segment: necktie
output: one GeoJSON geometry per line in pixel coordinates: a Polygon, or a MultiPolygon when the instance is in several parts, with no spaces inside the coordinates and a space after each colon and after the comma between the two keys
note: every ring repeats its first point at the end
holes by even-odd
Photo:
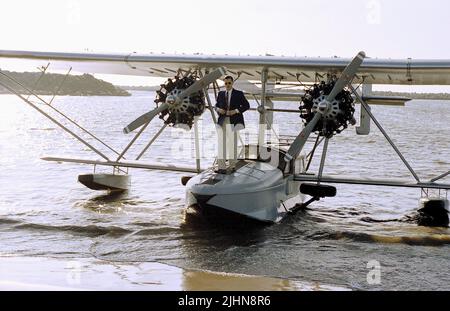
{"type": "Polygon", "coordinates": [[[229,108],[229,93],[230,92],[226,91],[226,109],[228,112],[229,108]]]}

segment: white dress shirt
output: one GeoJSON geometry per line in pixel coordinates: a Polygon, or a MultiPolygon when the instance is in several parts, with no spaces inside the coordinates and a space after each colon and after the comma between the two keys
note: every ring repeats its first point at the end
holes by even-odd
{"type": "MultiPolygon", "coordinates": [[[[229,91],[227,90],[225,90],[225,96],[227,96],[228,96],[228,104],[227,102],[228,111],[230,111],[230,109],[231,97],[234,89],[233,89],[229,91]]],[[[237,109],[233,110],[237,113],[239,113],[239,110],[237,109]]],[[[226,98],[227,98],[227,97],[224,97],[226,98]]]]}
{"type": "Polygon", "coordinates": [[[229,111],[230,106],[231,98],[233,90],[233,88],[231,91],[227,91],[226,89],[225,93],[226,92],[225,96],[228,96],[228,101],[227,106],[229,111]]]}

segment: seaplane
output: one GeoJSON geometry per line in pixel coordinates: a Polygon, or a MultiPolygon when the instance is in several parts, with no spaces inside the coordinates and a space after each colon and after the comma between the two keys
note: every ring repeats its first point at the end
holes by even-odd
{"type": "Polygon", "coordinates": [[[186,188],[186,208],[195,210],[199,215],[221,217],[235,223],[247,220],[270,224],[279,222],[288,216],[320,199],[337,196],[336,184],[368,185],[372,186],[416,188],[421,192],[418,210],[426,220],[423,224],[433,226],[449,226],[449,201],[439,193],[450,191],[450,185],[441,182],[450,172],[443,173],[430,180],[422,180],[371,111],[371,105],[404,105],[410,98],[386,96],[375,96],[372,92],[372,85],[450,85],[450,60],[377,59],[368,57],[361,51],[353,58],[324,58],[261,56],[236,56],[168,54],[106,54],[22,51],[1,50],[0,59],[26,60],[41,64],[43,76],[49,64],[58,69],[67,69],[82,73],[115,74],[156,77],[167,79],[156,92],[155,107],[123,128],[124,135],[137,131],[127,146],[120,153],[38,95],[30,88],[1,71],[4,78],[0,84],[102,158],[97,160],[51,157],[41,158],[47,161],[94,165],[94,174],[78,175],[78,181],[90,189],[105,191],[127,191],[130,186],[129,169],[161,170],[187,173],[181,181],[186,188]],[[203,169],[200,164],[197,119],[208,110],[212,119],[216,123],[215,100],[209,93],[217,94],[221,87],[217,81],[226,75],[231,75],[250,87],[244,93],[259,105],[254,109],[259,116],[257,144],[243,145],[235,170],[217,171],[217,160],[212,167],[203,169]],[[411,174],[411,180],[357,178],[350,176],[327,176],[323,174],[330,139],[354,126],[356,135],[370,135],[373,124],[377,127],[411,174]],[[166,127],[182,127],[195,132],[196,167],[187,167],[157,163],[142,163],[141,158],[166,127]],[[295,139],[285,146],[275,145],[266,139],[266,132],[272,130],[274,113],[297,113],[304,127],[295,139]],[[158,116],[163,125],[134,161],[125,160],[125,155],[148,126],[158,116]],[[89,142],[37,105],[36,101],[48,106],[51,110],[90,137],[89,142]],[[318,172],[311,172],[309,168],[316,149],[323,144],[318,172]],[[284,109],[273,105],[277,102],[299,102],[299,109],[284,109]],[[108,166],[114,168],[111,174],[95,173],[96,166],[108,166]],[[275,85],[292,84],[296,89],[290,92],[276,90],[275,85]],[[93,145],[93,140],[114,152],[113,158],[93,145]],[[355,105],[361,105],[359,123],[355,114],[355,105]],[[307,139],[314,141],[312,149],[306,151],[307,139]],[[17,92],[18,87],[28,91],[27,97],[17,92]],[[29,99],[34,95],[35,101],[29,99]]]}

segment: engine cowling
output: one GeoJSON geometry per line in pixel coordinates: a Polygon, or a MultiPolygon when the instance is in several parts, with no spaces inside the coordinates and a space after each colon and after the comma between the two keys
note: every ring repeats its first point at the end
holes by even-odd
{"type": "Polygon", "coordinates": [[[172,79],[168,79],[166,83],[162,84],[160,90],[156,92],[156,96],[155,103],[158,105],[164,103],[168,103],[168,108],[162,111],[159,116],[167,125],[177,127],[187,127],[188,129],[192,128],[195,116],[199,116],[205,111],[205,95],[203,91],[197,92],[189,96],[178,102],[170,98],[175,98],[184,90],[193,84],[197,79],[193,76],[178,77],[178,76],[172,79]]]}
{"type": "MultiPolygon", "coordinates": [[[[340,133],[347,128],[349,124],[354,125],[356,122],[354,116],[355,109],[354,106],[354,100],[349,91],[345,89],[340,92],[330,104],[329,108],[323,115],[323,117],[312,130],[319,133],[319,135],[329,138],[340,133]]],[[[312,120],[320,107],[320,103],[322,103],[331,92],[335,84],[335,80],[332,80],[328,82],[321,81],[321,83],[315,84],[308,90],[305,93],[301,100],[300,109],[301,113],[300,115],[306,125],[312,120]]]]}

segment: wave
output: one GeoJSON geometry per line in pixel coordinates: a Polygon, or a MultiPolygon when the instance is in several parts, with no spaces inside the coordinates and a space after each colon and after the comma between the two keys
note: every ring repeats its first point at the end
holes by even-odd
{"type": "Polygon", "coordinates": [[[374,243],[393,244],[404,244],[416,246],[437,246],[450,245],[450,235],[435,234],[431,235],[415,236],[395,236],[381,235],[368,233],[354,232],[345,231],[343,232],[331,232],[316,234],[310,237],[314,239],[346,240],[350,240],[356,242],[374,243]]]}
{"type": "Polygon", "coordinates": [[[91,237],[96,237],[106,235],[115,237],[119,237],[127,235],[148,236],[153,236],[158,237],[171,235],[179,231],[179,228],[157,225],[153,223],[134,223],[146,228],[145,229],[131,230],[116,226],[108,226],[88,225],[84,226],[74,225],[56,225],[32,223],[28,223],[18,220],[6,218],[0,218],[0,225],[11,225],[10,229],[17,230],[35,231],[44,232],[57,232],[83,235],[91,237]]]}
{"type": "Polygon", "coordinates": [[[64,225],[56,226],[44,224],[26,223],[22,223],[13,227],[16,229],[32,231],[40,231],[61,232],[72,233],[89,236],[90,237],[96,237],[104,235],[123,236],[131,233],[132,231],[122,228],[115,226],[104,226],[90,225],[84,226],[68,225],[64,225]]]}
{"type": "Polygon", "coordinates": [[[0,225],[5,224],[18,224],[22,222],[19,220],[4,218],[0,219],[0,225]]]}

